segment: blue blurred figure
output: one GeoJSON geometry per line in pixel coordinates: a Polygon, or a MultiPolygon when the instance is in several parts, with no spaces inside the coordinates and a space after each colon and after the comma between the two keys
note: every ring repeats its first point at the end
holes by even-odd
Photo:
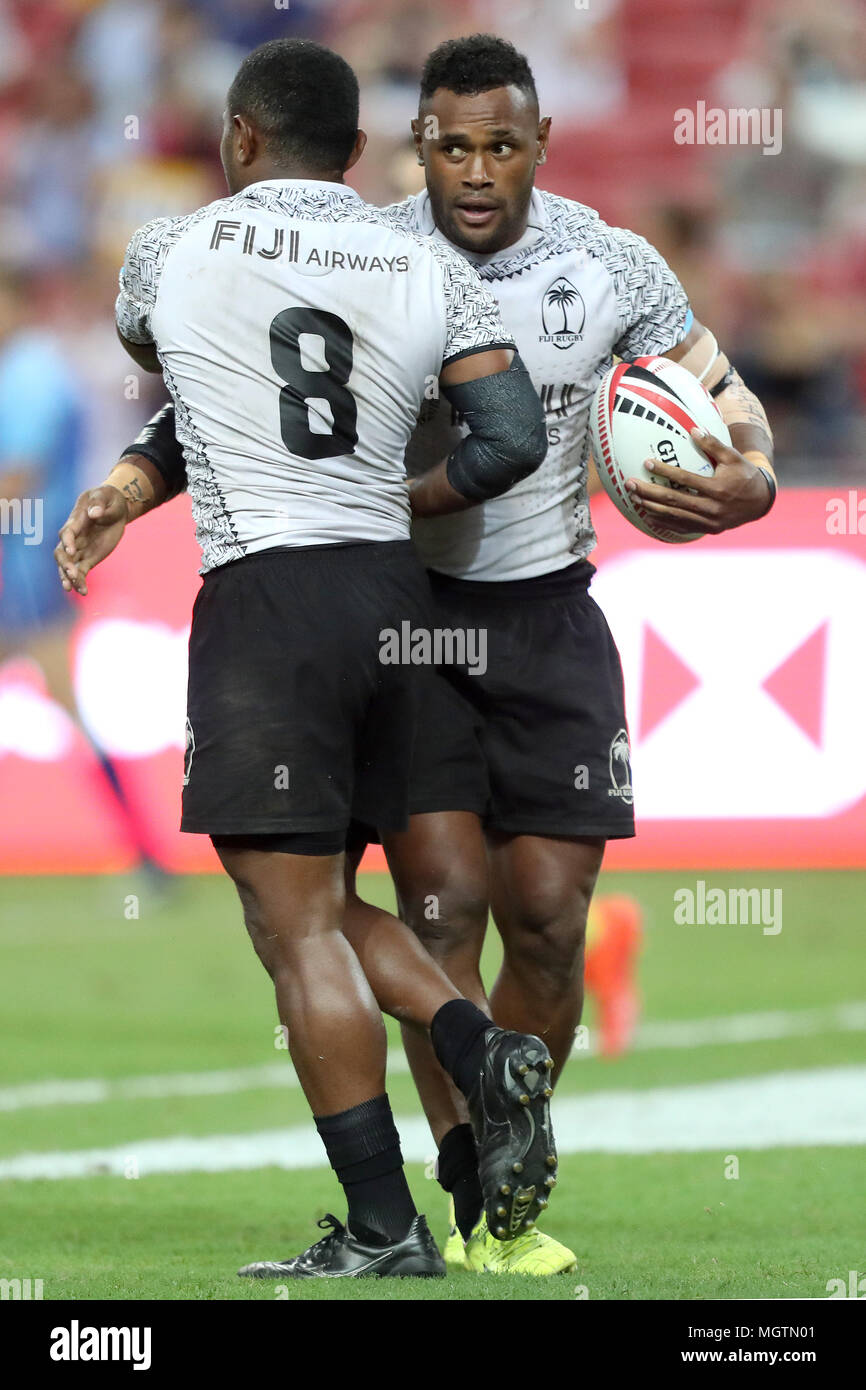
{"type": "Polygon", "coordinates": [[[53,696],[74,711],[66,650],[74,613],[67,595],[58,589],[53,550],[58,529],[65,519],[70,488],[74,488],[80,466],[85,414],[82,392],[52,335],[28,324],[28,287],[26,279],[13,271],[0,271],[0,662],[14,654],[30,654],[42,665],[53,696]]]}
{"type": "Polygon", "coordinates": [[[27,656],[40,666],[50,697],[65,708],[90,742],[108,780],[122,818],[150,879],[160,888],[166,879],[148,853],[146,832],[127,800],[112,761],[80,723],[69,651],[70,632],[76,617],[74,602],[61,586],[53,553],[59,530],[68,517],[69,497],[77,492],[82,461],[86,404],[83,392],[54,335],[33,325],[30,319],[31,292],[25,276],[0,269],[0,664],[14,656],[27,656]]]}

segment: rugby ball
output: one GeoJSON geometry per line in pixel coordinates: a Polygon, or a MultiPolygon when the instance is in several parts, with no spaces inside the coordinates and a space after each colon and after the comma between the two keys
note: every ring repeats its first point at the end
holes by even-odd
{"type": "Polygon", "coordinates": [[[625,488],[626,479],[635,478],[677,489],[688,484],[671,483],[667,478],[650,473],[644,464],[655,457],[686,472],[711,476],[715,466],[690,439],[690,430],[698,426],[727,444],[731,444],[729,432],[708,390],[686,369],[663,356],[643,356],[632,362],[619,362],[607,372],[596,390],[589,415],[592,451],[602,485],[619,511],[639,530],[664,542],[677,543],[698,539],[703,533],[679,534],[646,509],[641,500],[625,488]]]}

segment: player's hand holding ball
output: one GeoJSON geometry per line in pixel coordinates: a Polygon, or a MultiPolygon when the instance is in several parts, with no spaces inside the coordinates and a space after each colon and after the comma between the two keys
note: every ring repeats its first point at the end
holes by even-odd
{"type": "Polygon", "coordinates": [[[758,468],[733,447],[729,432],[713,400],[697,378],[667,357],[641,357],[633,363],[620,362],[608,371],[597,389],[590,413],[591,446],[601,482],[617,508],[636,528],[664,542],[679,543],[724,531],[761,517],[768,509],[767,481],[758,468]]]}

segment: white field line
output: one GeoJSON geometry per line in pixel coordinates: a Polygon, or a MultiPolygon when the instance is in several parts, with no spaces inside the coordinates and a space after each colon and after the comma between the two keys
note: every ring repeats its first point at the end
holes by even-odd
{"type": "MultiPolygon", "coordinates": [[[[112,1079],[48,1080],[0,1088],[0,1112],[60,1105],[85,1105],[113,1101],[230,1094],[251,1090],[274,1088],[296,1088],[299,1082],[288,1058],[281,1061],[242,1068],[186,1073],[175,1073],[112,1079]]],[[[639,1027],[633,1050],[683,1049],[716,1044],[734,1044],[837,1032],[866,1031],[866,1000],[823,1008],[730,1015],[699,1020],[650,1022],[639,1027]]],[[[408,1073],[408,1066],[402,1050],[389,1053],[388,1070],[391,1075],[408,1073]]],[[[573,1056],[580,1058],[592,1054],[592,1049],[576,1048],[573,1056]]]]}
{"type": "MultiPolygon", "coordinates": [[[[597,1093],[586,1097],[564,1097],[555,1103],[554,1123],[559,1153],[596,1152],[627,1154],[666,1152],[716,1151],[722,1155],[779,1146],[857,1145],[866,1143],[866,1065],[787,1072],[695,1085],[597,1093]]],[[[104,1175],[123,1176],[132,1170],[140,1177],[172,1172],[216,1172],[277,1166],[286,1169],[327,1166],[324,1149],[312,1124],[247,1133],[130,1141],[120,1146],[68,1152],[31,1153],[0,1160],[0,1180],[80,1178],[104,1175]]],[[[400,1116],[397,1121],[404,1155],[408,1160],[428,1162],[434,1148],[424,1119],[417,1116],[400,1116]]]]}
{"type": "MultiPolygon", "coordinates": [[[[186,1073],[176,1073],[114,1079],[48,1080],[0,1089],[0,1112],[43,1106],[92,1104],[110,1101],[141,1099],[159,1099],[174,1096],[199,1096],[229,1094],[255,1089],[297,1087],[298,1081],[290,1061],[285,1057],[283,1061],[243,1068],[186,1073]]],[[[399,1054],[392,1060],[399,1062],[399,1054]]]]}
{"type": "Polygon", "coordinates": [[[689,1048],[702,1045],[743,1043],[836,1032],[854,1032],[866,1030],[866,1000],[845,1004],[791,1011],[773,1011],[728,1015],[700,1020],[649,1022],[640,1027],[634,1043],[635,1050],[653,1050],[659,1048],[689,1048]]]}

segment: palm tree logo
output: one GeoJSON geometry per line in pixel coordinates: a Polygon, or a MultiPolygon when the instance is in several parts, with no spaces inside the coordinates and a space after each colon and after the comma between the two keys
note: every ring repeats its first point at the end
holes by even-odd
{"type": "Polygon", "coordinates": [[[633,790],[631,778],[630,749],[628,734],[625,728],[621,728],[614,737],[610,746],[609,768],[612,786],[608,795],[617,796],[630,806],[633,802],[633,790]]]}
{"type": "Polygon", "coordinates": [[[565,349],[569,347],[581,336],[585,321],[585,305],[582,297],[576,287],[563,276],[557,278],[545,293],[542,305],[542,319],[545,336],[558,348],[565,349]],[[576,317],[580,320],[576,327],[569,327],[569,310],[573,306],[578,306],[576,317]]]}

